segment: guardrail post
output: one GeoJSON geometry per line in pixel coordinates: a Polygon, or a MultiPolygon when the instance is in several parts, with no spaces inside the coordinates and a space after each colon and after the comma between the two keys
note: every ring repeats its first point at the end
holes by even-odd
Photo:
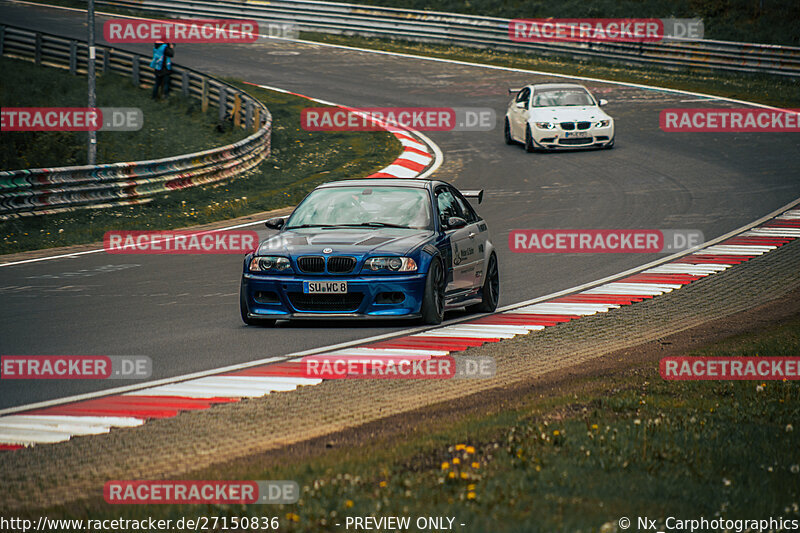
{"type": "Polygon", "coordinates": [[[42,46],[42,34],[37,32],[35,36],[35,63],[37,66],[41,66],[42,46]]]}
{"type": "Polygon", "coordinates": [[[138,89],[140,86],[140,71],[139,56],[134,55],[132,59],[132,77],[133,83],[138,89]]]}
{"type": "Polygon", "coordinates": [[[218,95],[219,115],[219,121],[224,122],[226,117],[227,107],[227,91],[224,86],[220,86],[218,95]]]}
{"type": "Polygon", "coordinates": [[[109,71],[110,56],[111,52],[112,49],[108,48],[100,48],[103,52],[102,72],[105,74],[109,71]]]}
{"type": "Polygon", "coordinates": [[[208,109],[209,101],[208,92],[209,94],[208,80],[205,78],[201,78],[201,110],[204,114],[208,109]]]}
{"type": "Polygon", "coordinates": [[[245,128],[248,132],[252,128],[253,120],[253,102],[248,98],[245,105],[245,128]]]}
{"type": "Polygon", "coordinates": [[[5,27],[4,25],[0,25],[0,58],[3,54],[4,43],[5,33],[5,27]]]}
{"type": "Polygon", "coordinates": [[[70,44],[70,49],[69,66],[70,74],[75,75],[77,74],[77,42],[71,39],[70,44]]]}
{"type": "Polygon", "coordinates": [[[182,93],[184,97],[188,97],[189,95],[190,84],[189,79],[189,74],[187,70],[182,70],[182,93]]]}
{"type": "Polygon", "coordinates": [[[232,109],[233,117],[233,124],[235,128],[240,127],[241,121],[241,97],[239,93],[234,95],[233,111],[232,109]]]}

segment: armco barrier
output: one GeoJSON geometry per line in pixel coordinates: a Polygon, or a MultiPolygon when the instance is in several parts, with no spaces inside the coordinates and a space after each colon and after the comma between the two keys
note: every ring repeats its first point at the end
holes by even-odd
{"type": "MultiPolygon", "coordinates": [[[[204,108],[210,104],[218,107],[221,120],[231,115],[249,130],[257,130],[253,134],[236,143],[200,152],[155,160],[87,166],[0,171],[0,220],[18,216],[46,214],[78,208],[91,208],[147,202],[156,194],[188,187],[216,182],[237,176],[253,168],[270,155],[272,118],[266,106],[243,91],[222,81],[185,67],[174,65],[171,76],[172,87],[186,95],[200,99],[204,108]]],[[[10,26],[0,26],[0,55],[30,60],[37,64],[67,67],[75,74],[87,72],[88,48],[86,43],[10,26]]],[[[97,47],[96,59],[98,72],[114,72],[129,76],[137,86],[152,84],[154,77],[149,57],[111,48],[97,47]]]]}
{"type": "Polygon", "coordinates": [[[517,52],[530,52],[542,55],[566,55],[581,59],[594,57],[622,63],[651,65],[666,68],[692,68],[721,71],[763,73],[800,77],[800,48],[783,46],[708,40],[697,41],[673,39],[656,43],[625,43],[603,42],[577,43],[532,43],[512,42],[508,36],[509,19],[304,0],[97,0],[98,4],[147,12],[173,17],[181,16],[254,19],[260,21],[292,24],[301,31],[384,37],[496,49],[517,52]]]}

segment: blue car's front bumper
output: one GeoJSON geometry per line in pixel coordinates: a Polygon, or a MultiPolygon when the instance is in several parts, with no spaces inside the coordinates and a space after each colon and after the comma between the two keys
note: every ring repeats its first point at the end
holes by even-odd
{"type": "Polygon", "coordinates": [[[325,318],[413,318],[419,316],[424,292],[426,274],[422,273],[389,275],[344,276],[269,275],[245,273],[242,279],[242,288],[246,299],[248,314],[253,318],[276,319],[325,318]],[[348,285],[348,294],[303,294],[303,281],[315,282],[334,281],[346,281],[348,285]]]}

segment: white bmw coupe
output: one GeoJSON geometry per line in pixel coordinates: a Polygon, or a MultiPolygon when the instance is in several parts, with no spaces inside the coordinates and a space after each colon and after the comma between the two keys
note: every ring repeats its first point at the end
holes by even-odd
{"type": "Polygon", "coordinates": [[[515,95],[509,103],[505,118],[504,132],[506,144],[523,143],[528,152],[556,149],[571,149],[591,147],[612,148],[615,141],[615,133],[614,120],[600,108],[608,103],[604,99],[596,100],[583,85],[568,83],[544,83],[528,85],[519,89],[509,89],[509,93],[515,95]]]}

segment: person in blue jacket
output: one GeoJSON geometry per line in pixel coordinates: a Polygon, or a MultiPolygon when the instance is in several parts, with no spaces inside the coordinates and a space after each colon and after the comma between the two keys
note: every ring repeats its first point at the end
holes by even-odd
{"type": "Polygon", "coordinates": [[[163,94],[164,98],[168,97],[170,86],[171,59],[174,55],[174,45],[160,41],[154,44],[153,53],[153,58],[149,66],[155,70],[155,80],[153,88],[152,97],[155,101],[159,99],[159,91],[163,86],[163,94]]]}

